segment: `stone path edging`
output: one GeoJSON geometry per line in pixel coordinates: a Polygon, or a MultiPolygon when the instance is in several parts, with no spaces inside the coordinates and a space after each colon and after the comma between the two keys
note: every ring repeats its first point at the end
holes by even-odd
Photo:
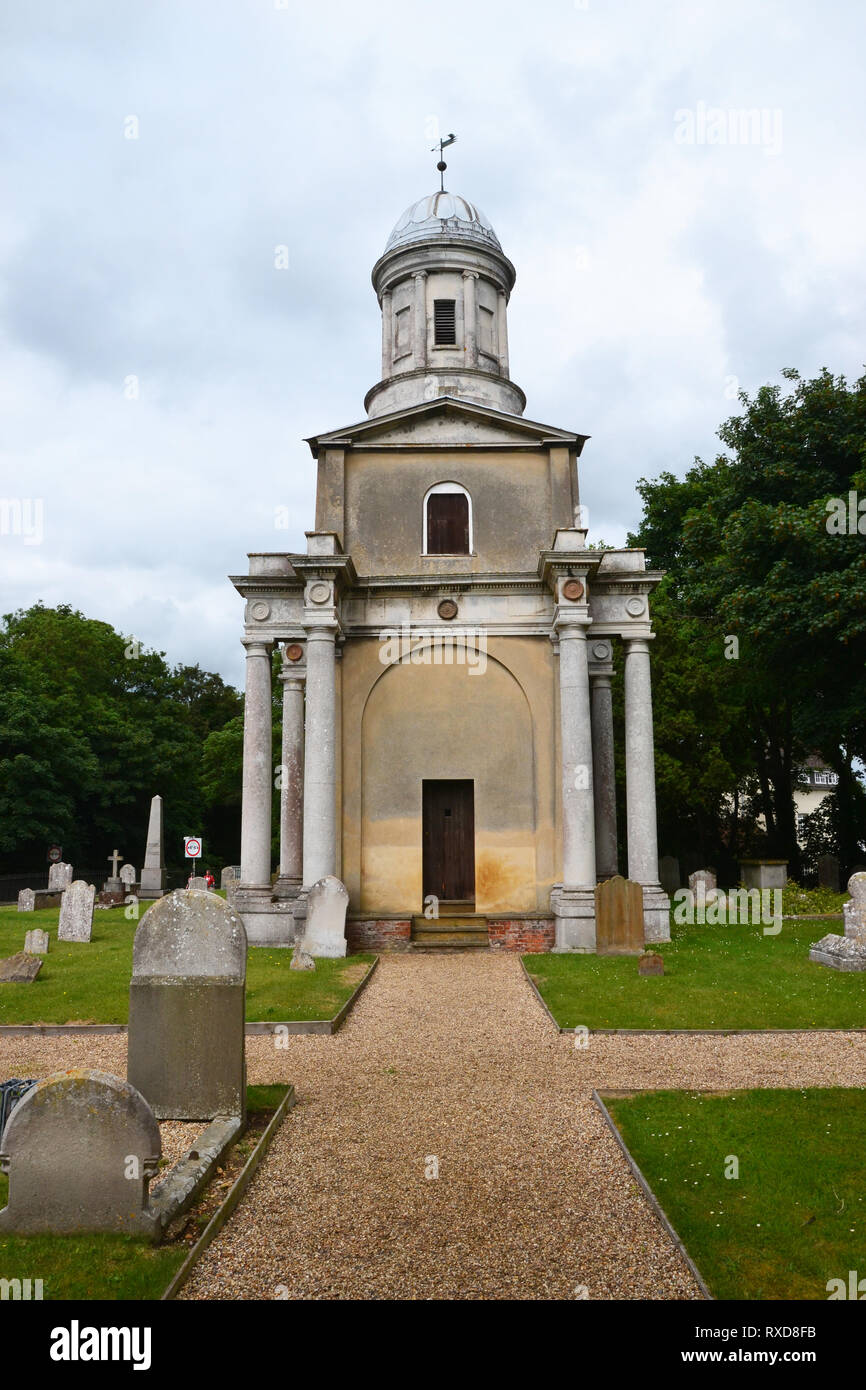
{"type": "Polygon", "coordinates": [[[296,1103],[295,1087],[290,1085],[284,1097],[225,1199],[215,1213],[163,1293],[160,1301],[170,1301],[174,1299],[191,1273],[197,1261],[220,1231],[237,1206],[255,1172],[265,1155],[277,1130],[288,1112],[296,1103]]]}
{"type": "MultiPolygon", "coordinates": [[[[291,1034],[308,1034],[331,1035],[338,1031],[372,976],[379,962],[378,954],[362,979],[344,1004],[333,1018],[324,1020],[248,1021],[245,1025],[245,1036],[253,1036],[275,1033],[279,1029],[291,1034]]],[[[90,1036],[123,1034],[127,1032],[127,1024],[30,1024],[0,1025],[0,1037],[69,1036],[90,1036]]]]}
{"type": "MultiPolygon", "coordinates": [[[[614,1036],[648,1037],[729,1036],[791,1035],[834,1033],[866,1033],[866,1027],[765,1028],[675,1029],[632,1028],[600,1028],[587,1026],[590,1034],[614,1036]]],[[[521,956],[520,963],[526,978],[545,1014],[560,1034],[573,1034],[577,1028],[559,1025],[533,979],[521,956]]]]}
{"type": "MultiPolygon", "coordinates": [[[[616,1141],[643,1193],[657,1218],[666,1231],[688,1265],[705,1299],[715,1301],[694,1262],[632,1155],[598,1091],[593,1087],[592,1098],[616,1141]]],[[[607,1095],[617,1095],[616,1091],[607,1091],[607,1095]]]]}

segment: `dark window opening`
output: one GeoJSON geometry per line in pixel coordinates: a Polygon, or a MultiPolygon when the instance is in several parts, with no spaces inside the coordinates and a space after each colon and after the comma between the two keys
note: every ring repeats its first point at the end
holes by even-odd
{"type": "Polygon", "coordinates": [[[427,499],[427,554],[469,554],[469,503],[466,495],[455,493],[433,493],[427,499]]]}
{"type": "Polygon", "coordinates": [[[434,303],[434,345],[456,345],[456,301],[436,299],[434,303]]]}

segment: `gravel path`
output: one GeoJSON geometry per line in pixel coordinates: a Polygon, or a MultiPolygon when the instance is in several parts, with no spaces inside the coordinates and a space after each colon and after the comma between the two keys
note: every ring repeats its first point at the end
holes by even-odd
{"type": "MultiPolygon", "coordinates": [[[[585,1051],[557,1033],[541,1011],[514,955],[386,956],[340,1033],[333,1037],[290,1036],[279,1049],[269,1036],[246,1040],[250,1081],[291,1080],[299,1097],[237,1212],[200,1262],[182,1296],[207,1299],[334,1298],[558,1298],[638,1298],[691,1299],[700,1296],[690,1273],[656,1221],[590,1098],[591,1087],[866,1085],[866,1036],[851,1034],[662,1038],[594,1036],[585,1051]],[[424,1176],[436,1156],[439,1178],[424,1176]]],[[[125,1037],[0,1041],[1,1073],[37,1075],[61,1066],[94,1065],[125,1074],[125,1037]]]]}

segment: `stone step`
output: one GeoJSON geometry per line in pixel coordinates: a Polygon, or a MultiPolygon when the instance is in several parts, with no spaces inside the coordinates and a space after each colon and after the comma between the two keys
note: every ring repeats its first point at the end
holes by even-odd
{"type": "Polygon", "coordinates": [[[485,933],[483,937],[478,933],[467,933],[457,932],[447,933],[441,932],[427,935],[413,935],[411,944],[414,950],[430,951],[455,949],[466,950],[489,950],[489,943],[485,933]]]}
{"type": "Polygon", "coordinates": [[[415,916],[412,920],[412,934],[421,933],[452,932],[456,930],[463,932],[475,932],[487,936],[487,918],[469,915],[463,916],[441,916],[437,919],[428,919],[422,916],[415,916]]]}

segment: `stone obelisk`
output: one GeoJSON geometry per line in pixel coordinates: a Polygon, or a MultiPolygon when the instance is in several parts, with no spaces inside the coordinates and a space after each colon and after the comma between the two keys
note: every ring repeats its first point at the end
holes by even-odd
{"type": "Polygon", "coordinates": [[[149,820],[145,858],[141,874],[139,897],[146,899],[159,898],[165,894],[164,836],[163,831],[163,806],[162,797],[158,795],[152,798],[149,820]]]}

